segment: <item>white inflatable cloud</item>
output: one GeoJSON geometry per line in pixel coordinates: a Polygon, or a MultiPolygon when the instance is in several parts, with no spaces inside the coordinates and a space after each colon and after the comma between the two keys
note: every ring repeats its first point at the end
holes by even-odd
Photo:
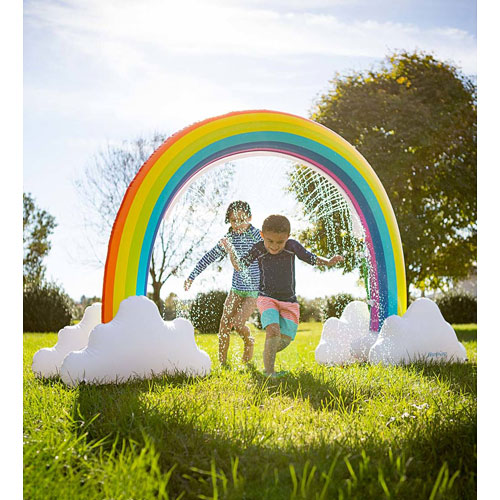
{"type": "Polygon", "coordinates": [[[58,340],[54,347],[41,349],[35,353],[32,363],[32,369],[36,376],[46,377],[50,377],[58,375],[62,364],[65,357],[69,352],[79,350],[87,346],[90,332],[96,326],[101,323],[101,303],[95,303],[86,308],[82,319],[79,324],[71,326],[67,326],[59,331],[58,336],[58,340]]]}
{"type": "Polygon", "coordinates": [[[83,350],[69,353],[63,361],[60,372],[62,380],[69,385],[74,385],[82,381],[95,384],[122,382],[135,378],[148,378],[165,372],[169,374],[183,373],[194,376],[203,376],[210,373],[211,365],[210,357],[196,345],[193,326],[188,320],[181,318],[166,322],[161,318],[156,304],[144,296],[133,296],[122,301],[115,317],[110,322],[96,326],[89,335],[88,344],[83,350]]]}
{"type": "Polygon", "coordinates": [[[353,301],[346,306],[340,318],[330,318],[324,323],[321,339],[315,351],[315,358],[318,363],[326,365],[347,364],[359,361],[366,361],[370,347],[375,341],[378,335],[369,332],[369,323],[370,319],[368,307],[366,303],[359,301],[353,301]]]}
{"type": "Polygon", "coordinates": [[[370,350],[368,358],[371,363],[394,364],[404,364],[419,360],[427,362],[462,362],[466,360],[466,349],[458,340],[455,332],[450,324],[445,321],[438,307],[431,299],[421,298],[412,303],[406,312],[402,317],[394,315],[387,318],[383,325],[376,341],[370,350]]]}

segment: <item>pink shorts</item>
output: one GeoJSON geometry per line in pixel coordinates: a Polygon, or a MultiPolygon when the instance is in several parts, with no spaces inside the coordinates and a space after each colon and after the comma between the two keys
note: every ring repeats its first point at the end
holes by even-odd
{"type": "Polygon", "coordinates": [[[261,315],[261,322],[264,329],[269,325],[275,323],[279,325],[281,333],[291,337],[292,341],[295,338],[298,327],[300,312],[300,307],[298,303],[294,302],[286,302],[277,300],[269,297],[259,296],[257,299],[257,306],[261,315]]]}

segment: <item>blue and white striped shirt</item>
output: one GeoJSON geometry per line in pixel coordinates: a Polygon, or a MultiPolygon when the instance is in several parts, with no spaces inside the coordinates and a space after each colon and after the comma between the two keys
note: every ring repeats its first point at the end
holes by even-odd
{"type": "MultiPolygon", "coordinates": [[[[260,274],[258,262],[255,261],[242,271],[238,271],[234,270],[232,280],[232,288],[239,291],[259,291],[260,274]]],[[[236,255],[240,258],[246,255],[255,244],[262,240],[259,230],[251,225],[244,233],[229,232],[226,237],[233,245],[236,255]]],[[[189,280],[193,280],[211,264],[227,255],[226,250],[218,244],[204,255],[197,264],[189,276],[189,280]]]]}

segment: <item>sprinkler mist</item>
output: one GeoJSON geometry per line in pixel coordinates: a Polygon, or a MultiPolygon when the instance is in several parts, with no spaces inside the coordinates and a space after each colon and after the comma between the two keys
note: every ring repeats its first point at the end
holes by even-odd
{"type": "MultiPolygon", "coordinates": [[[[230,163],[221,163],[198,177],[187,186],[170,216],[179,218],[188,211],[198,210],[207,211],[210,206],[218,214],[210,228],[211,238],[201,240],[207,233],[207,224],[200,225],[196,217],[187,230],[186,239],[193,239],[199,242],[193,253],[194,261],[216,244],[217,240],[225,234],[228,226],[223,223],[225,210],[231,201],[238,199],[248,201],[252,208],[253,218],[252,223],[259,227],[265,217],[273,213],[283,213],[292,220],[292,237],[300,240],[313,251],[321,255],[342,254],[345,258],[344,269],[346,273],[359,273],[360,296],[363,286],[369,299],[369,267],[364,240],[364,231],[355,211],[338,186],[308,165],[297,164],[295,160],[274,155],[261,155],[249,157],[232,158],[230,163]]],[[[225,289],[232,269],[228,259],[223,259],[210,267],[197,280],[197,287],[204,290],[225,289]]],[[[206,316],[217,316],[221,310],[220,296],[204,294],[206,316]]],[[[191,308],[193,301],[179,298],[175,302],[176,316],[191,319],[191,308]]]]}
{"type": "Polygon", "coordinates": [[[370,307],[370,273],[372,272],[365,242],[365,233],[360,221],[351,203],[345,196],[341,189],[320,173],[306,165],[295,165],[290,174],[290,190],[294,192],[301,206],[301,210],[310,223],[312,228],[303,233],[307,244],[320,254],[327,255],[339,254],[344,256],[344,272],[353,272],[357,270],[365,290],[367,302],[370,307]]]}

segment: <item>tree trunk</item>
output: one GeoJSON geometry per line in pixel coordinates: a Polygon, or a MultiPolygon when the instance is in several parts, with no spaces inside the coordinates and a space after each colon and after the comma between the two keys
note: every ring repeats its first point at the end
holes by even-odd
{"type": "Polygon", "coordinates": [[[164,311],[164,304],[160,296],[160,292],[162,285],[162,283],[157,281],[153,281],[152,285],[153,289],[153,292],[152,299],[155,303],[157,306],[161,316],[163,317],[164,311]]]}

